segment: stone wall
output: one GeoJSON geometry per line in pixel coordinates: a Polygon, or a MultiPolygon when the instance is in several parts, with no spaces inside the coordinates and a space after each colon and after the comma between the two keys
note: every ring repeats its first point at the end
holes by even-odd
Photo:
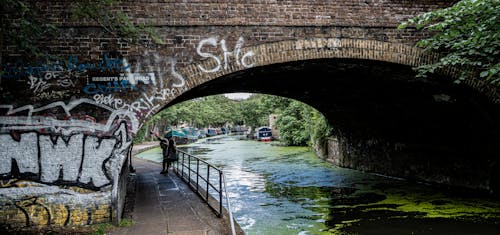
{"type": "Polygon", "coordinates": [[[474,190],[478,193],[482,193],[498,195],[498,183],[500,179],[498,164],[498,159],[492,158],[486,161],[478,154],[479,158],[457,156],[454,158],[449,158],[444,151],[440,157],[439,153],[434,155],[429,155],[425,146],[420,146],[420,151],[426,154],[419,154],[418,151],[408,151],[409,146],[402,144],[397,144],[393,145],[386,142],[382,144],[376,144],[377,140],[353,141],[347,141],[343,138],[329,137],[324,146],[315,146],[315,152],[320,157],[336,166],[358,170],[370,173],[376,173],[390,177],[397,177],[412,181],[436,184],[440,184],[444,187],[450,186],[462,190],[474,190]]]}

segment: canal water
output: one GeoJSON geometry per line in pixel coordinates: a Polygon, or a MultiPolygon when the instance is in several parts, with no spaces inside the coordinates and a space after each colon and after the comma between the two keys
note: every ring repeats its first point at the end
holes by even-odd
{"type": "MultiPolygon", "coordinates": [[[[446,234],[500,234],[500,202],[487,197],[440,187],[346,169],[336,167],[316,157],[309,147],[288,147],[274,146],[272,142],[260,142],[225,136],[221,138],[204,139],[190,145],[178,146],[182,150],[206,160],[223,170],[226,174],[230,201],[234,217],[248,235],[287,234],[446,234]]],[[[158,148],[139,154],[138,157],[161,162],[161,150],[158,148]]]]}

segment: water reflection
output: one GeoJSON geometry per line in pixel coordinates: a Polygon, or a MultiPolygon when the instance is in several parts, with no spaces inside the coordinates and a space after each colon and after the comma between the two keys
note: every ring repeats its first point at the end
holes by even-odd
{"type": "MultiPolygon", "coordinates": [[[[187,146],[180,146],[181,149],[206,160],[223,170],[227,176],[229,196],[232,204],[235,217],[247,234],[435,234],[500,234],[500,209],[498,201],[475,197],[458,197],[451,193],[424,185],[414,184],[408,182],[336,167],[317,158],[307,147],[285,147],[273,146],[269,143],[250,141],[243,141],[236,138],[218,138],[198,142],[187,146]]],[[[160,151],[150,153],[146,152],[140,157],[151,158],[160,151]]]]}

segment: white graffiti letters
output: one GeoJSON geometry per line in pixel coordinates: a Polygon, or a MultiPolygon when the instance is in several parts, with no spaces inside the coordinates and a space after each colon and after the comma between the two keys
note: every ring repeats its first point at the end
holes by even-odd
{"type": "Polygon", "coordinates": [[[0,131],[4,132],[12,130],[24,130],[22,131],[32,130],[47,129],[54,133],[60,133],[64,135],[68,135],[85,131],[92,132],[105,132],[110,130],[114,127],[113,123],[116,119],[120,120],[125,120],[131,124],[130,132],[136,133],[139,127],[139,122],[134,113],[121,109],[113,109],[106,105],[101,104],[89,99],[84,98],[72,101],[67,104],[61,101],[56,102],[40,107],[36,108],[32,105],[26,105],[15,109],[12,105],[0,105],[0,109],[8,109],[6,116],[0,116],[0,124],[4,127],[0,127],[0,131]],[[53,108],[59,108],[63,110],[67,116],[72,116],[71,111],[74,109],[79,107],[81,105],[92,105],[104,111],[112,112],[108,117],[106,124],[98,123],[87,120],[61,120],[45,116],[43,114],[46,110],[50,110],[53,108]],[[18,114],[26,112],[28,116],[17,116],[18,114]]]}
{"type": "Polygon", "coordinates": [[[0,176],[5,177],[17,176],[16,172],[22,174],[29,173],[36,176],[36,179],[43,183],[54,183],[60,181],[73,183],[77,183],[83,187],[98,188],[105,186],[111,182],[111,178],[120,170],[108,165],[108,161],[122,159],[122,152],[131,144],[127,139],[126,123],[122,122],[113,136],[99,137],[93,135],[75,134],[69,136],[57,135],[38,134],[33,132],[24,133],[19,136],[20,140],[16,140],[9,134],[0,134],[0,141],[7,147],[0,152],[0,176]],[[17,170],[12,168],[14,162],[17,163],[17,170]]]}
{"type": "Polygon", "coordinates": [[[196,50],[199,56],[203,58],[208,58],[215,61],[215,66],[212,68],[206,68],[201,65],[198,65],[198,68],[204,72],[209,73],[216,72],[222,69],[228,69],[231,58],[229,57],[234,57],[235,62],[238,66],[242,66],[246,68],[250,68],[254,66],[254,64],[249,62],[251,57],[255,56],[255,53],[253,51],[249,51],[244,54],[240,57],[241,53],[241,49],[245,40],[241,36],[236,43],[233,51],[228,51],[226,44],[226,40],[222,39],[219,43],[222,54],[222,61],[218,56],[208,52],[203,52],[202,49],[207,46],[217,47],[218,43],[215,37],[205,39],[201,40],[198,45],[196,50]],[[221,66],[223,62],[223,67],[221,66]]]}
{"type": "Polygon", "coordinates": [[[176,60],[174,59],[172,59],[172,62],[170,64],[171,72],[172,76],[176,78],[179,82],[180,83],[175,83],[171,86],[176,87],[184,87],[185,83],[185,81],[184,77],[175,70],[176,60]]]}
{"type": "Polygon", "coordinates": [[[27,133],[22,135],[21,141],[14,141],[9,134],[0,135],[0,143],[2,143],[3,147],[2,151],[0,151],[0,174],[10,173],[12,159],[16,160],[17,165],[20,173],[38,173],[39,169],[38,161],[37,142],[37,133],[27,133]],[[11,154],[18,151],[23,154],[11,154]]]}
{"type": "Polygon", "coordinates": [[[217,72],[219,69],[220,71],[221,63],[220,59],[216,56],[210,53],[207,53],[201,52],[202,47],[206,44],[213,46],[217,46],[217,42],[216,38],[207,38],[209,39],[204,39],[200,41],[198,45],[197,50],[198,55],[199,55],[204,58],[211,58],[215,60],[217,65],[217,66],[211,69],[206,69],[199,65],[197,66],[204,72],[210,73],[213,72],[217,72]]]}
{"type": "Polygon", "coordinates": [[[80,176],[79,181],[80,182],[87,184],[92,181],[95,186],[99,187],[109,182],[106,176],[102,170],[98,170],[95,168],[102,168],[102,165],[96,165],[96,163],[103,163],[106,159],[110,157],[114,149],[114,145],[116,144],[116,139],[104,139],[101,141],[96,137],[90,136],[85,140],[84,151],[84,155],[82,165],[82,171],[80,176]]]}
{"type": "Polygon", "coordinates": [[[183,90],[183,88],[159,89],[158,88],[153,91],[151,95],[146,94],[142,94],[142,97],[131,103],[128,103],[120,98],[116,98],[111,94],[107,95],[101,94],[96,94],[93,98],[96,103],[106,105],[114,109],[118,110],[122,110],[128,113],[134,113],[137,118],[143,117],[147,117],[151,115],[161,107],[161,102],[165,102],[173,99],[176,95],[180,94],[183,90]]]}
{"type": "Polygon", "coordinates": [[[67,143],[61,139],[63,138],[57,138],[57,142],[53,143],[49,136],[40,136],[39,141],[41,156],[40,162],[41,164],[41,182],[55,182],[60,176],[60,171],[62,171],[62,179],[65,181],[77,181],[78,173],[82,151],[81,143],[83,142],[83,134],[79,134],[71,136],[67,143]]]}

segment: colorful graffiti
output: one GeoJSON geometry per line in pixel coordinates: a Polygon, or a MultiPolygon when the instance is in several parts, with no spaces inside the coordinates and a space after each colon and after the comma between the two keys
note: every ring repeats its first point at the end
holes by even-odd
{"type": "MultiPolygon", "coordinates": [[[[1,64],[0,90],[5,84],[2,79],[11,84],[27,85],[26,90],[20,89],[18,93],[5,93],[5,97],[14,94],[27,95],[22,91],[29,91],[26,100],[0,105],[0,142],[4,146],[0,151],[0,208],[1,214],[0,225],[9,224],[15,227],[53,225],[81,225],[109,221],[111,216],[111,202],[116,195],[121,170],[124,165],[134,135],[139,129],[142,123],[157,112],[165,105],[187,90],[187,79],[178,71],[177,56],[161,56],[157,53],[146,53],[135,58],[131,64],[126,58],[113,58],[105,54],[101,60],[86,62],[81,61],[74,55],[61,62],[28,64],[21,61],[1,64]]],[[[208,38],[200,41],[197,48],[198,56],[215,62],[215,68],[204,68],[201,62],[197,66],[204,72],[210,73],[229,69],[231,62],[244,68],[253,67],[252,58],[256,54],[252,51],[243,52],[244,38],[240,37],[235,43],[233,51],[228,51],[225,39],[208,38]],[[215,47],[220,50],[220,54],[205,52],[208,47],[215,47]]]]}
{"type": "Polygon", "coordinates": [[[43,92],[58,90],[66,90],[69,88],[75,88],[80,83],[83,87],[83,92],[87,94],[106,93],[121,92],[126,90],[133,91],[139,90],[133,85],[129,84],[127,79],[123,79],[120,75],[125,73],[129,66],[123,58],[111,58],[105,53],[102,60],[94,62],[80,62],[76,56],[69,56],[67,60],[63,61],[47,62],[38,62],[33,65],[26,63],[21,60],[14,63],[6,63],[1,66],[3,72],[0,79],[11,80],[24,80],[33,94],[37,95],[43,92]],[[103,82],[102,78],[114,78],[103,82]]]}
{"type": "Polygon", "coordinates": [[[123,110],[115,110],[97,103],[92,100],[83,98],[67,104],[61,101],[39,107],[28,105],[16,108],[11,105],[0,105],[0,109],[6,109],[4,115],[0,117],[0,136],[0,141],[6,145],[0,152],[0,178],[5,179],[19,177],[50,184],[54,183],[76,185],[83,187],[97,189],[110,184],[111,177],[119,170],[116,166],[116,159],[126,154],[125,150],[131,143],[131,132],[136,132],[139,127],[139,123],[134,114],[123,110]],[[101,110],[101,115],[108,114],[109,116],[102,117],[103,122],[97,122],[96,118],[88,115],[80,115],[74,112],[90,106],[101,110]],[[53,110],[57,110],[64,114],[62,118],[50,114],[53,110]],[[102,166],[96,168],[96,164],[102,166]]]}
{"type": "Polygon", "coordinates": [[[122,109],[118,110],[113,109],[108,106],[97,103],[91,99],[83,98],[71,101],[67,104],[62,101],[55,102],[38,108],[34,105],[26,105],[21,107],[15,108],[11,105],[0,105],[0,109],[8,110],[0,118],[0,132],[6,132],[14,130],[23,131],[28,131],[33,130],[54,133],[59,133],[63,135],[70,135],[75,133],[88,132],[106,132],[111,130],[117,121],[125,120],[128,124],[129,129],[133,134],[139,129],[139,121],[134,114],[122,109]],[[100,109],[102,113],[109,113],[104,123],[99,123],[88,120],[70,119],[73,115],[71,111],[75,109],[80,109],[79,107],[88,105],[100,109]],[[59,109],[65,118],[61,120],[45,113],[55,109],[59,109]]]}
{"type": "Polygon", "coordinates": [[[132,102],[128,101],[108,92],[98,92],[94,94],[93,99],[98,104],[107,106],[112,109],[134,114],[137,120],[143,120],[160,110],[162,106],[172,100],[184,91],[186,82],[184,77],[176,70],[176,59],[172,57],[160,57],[157,53],[150,54],[146,53],[145,55],[136,59],[136,61],[144,61],[131,66],[130,65],[123,75],[123,79],[127,80],[131,86],[135,86],[139,84],[149,85],[148,89],[144,89],[136,99],[132,102]]]}
{"type": "Polygon", "coordinates": [[[0,206],[3,216],[0,220],[0,226],[7,226],[11,228],[16,228],[34,226],[44,226],[53,225],[57,226],[78,225],[85,225],[106,222],[110,220],[110,207],[109,202],[111,197],[109,192],[99,192],[72,187],[68,188],[63,188],[30,181],[15,179],[0,180],[0,206]]]}
{"type": "Polygon", "coordinates": [[[40,79],[49,79],[57,77],[69,78],[73,78],[79,74],[91,71],[108,72],[121,72],[127,70],[128,66],[122,58],[110,58],[108,54],[104,54],[102,60],[94,62],[80,62],[77,56],[69,56],[67,60],[63,61],[47,62],[37,62],[32,64],[19,60],[13,63],[6,63],[1,66],[3,73],[1,77],[4,79],[23,79],[31,76],[40,79]]]}
{"type": "Polygon", "coordinates": [[[7,111],[0,118],[0,142],[5,145],[0,152],[0,209],[1,213],[0,225],[5,224],[12,227],[55,225],[83,225],[110,221],[112,187],[117,184],[117,180],[124,163],[132,141],[130,131],[137,131],[138,123],[133,114],[111,109],[87,99],[79,99],[68,103],[56,102],[40,107],[29,105],[16,108],[11,105],[0,106],[7,111]],[[110,116],[100,119],[109,120],[99,124],[96,118],[88,115],[81,115],[76,111],[89,106],[100,109],[110,116]],[[55,110],[65,114],[60,118],[55,115],[46,115],[55,110]]]}
{"type": "Polygon", "coordinates": [[[20,177],[51,184],[58,182],[71,185],[72,184],[77,185],[81,187],[97,189],[110,184],[111,175],[110,171],[117,171],[107,164],[116,155],[115,151],[119,151],[123,145],[127,145],[131,144],[127,140],[126,126],[123,122],[115,133],[113,137],[99,137],[90,135],[76,134],[68,136],[56,135],[46,135],[29,132],[21,134],[18,139],[8,134],[4,134],[0,135],[0,142],[5,145],[5,149],[0,152],[0,161],[4,164],[0,164],[0,178],[5,179],[15,177],[20,177]]]}

